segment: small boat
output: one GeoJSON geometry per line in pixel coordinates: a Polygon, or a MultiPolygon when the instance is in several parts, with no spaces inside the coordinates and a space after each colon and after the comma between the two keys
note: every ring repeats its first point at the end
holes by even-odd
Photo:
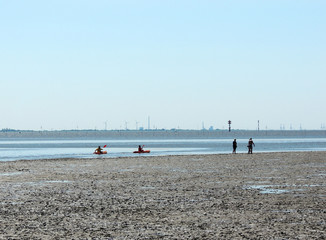
{"type": "Polygon", "coordinates": [[[132,153],[150,153],[150,150],[143,150],[141,151],[135,151],[132,153]]]}
{"type": "Polygon", "coordinates": [[[98,154],[99,155],[103,154],[107,154],[107,151],[104,151],[100,152],[96,151],[92,154],[98,154]]]}

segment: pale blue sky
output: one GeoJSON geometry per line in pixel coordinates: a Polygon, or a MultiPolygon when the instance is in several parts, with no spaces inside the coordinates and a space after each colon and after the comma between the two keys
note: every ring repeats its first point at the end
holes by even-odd
{"type": "Polygon", "coordinates": [[[151,127],[166,128],[200,129],[204,121],[205,127],[227,128],[227,120],[232,119],[234,129],[256,129],[258,119],[262,129],[279,129],[281,124],[287,128],[320,129],[322,124],[326,124],[326,76],[326,0],[264,0],[196,1],[142,0],[138,1],[64,0],[47,1],[39,0],[0,0],[0,80],[1,84],[0,105],[0,128],[31,129],[57,129],[92,128],[103,129],[105,120],[109,129],[125,128],[126,124],[130,130],[142,126],[147,128],[148,115],[151,120],[151,127]]]}

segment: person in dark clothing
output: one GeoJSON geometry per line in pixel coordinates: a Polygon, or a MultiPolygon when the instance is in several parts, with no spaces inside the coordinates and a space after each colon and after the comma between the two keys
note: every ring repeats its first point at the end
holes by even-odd
{"type": "Polygon", "coordinates": [[[248,154],[252,154],[253,145],[254,147],[255,145],[251,137],[248,142],[248,147],[247,145],[248,149],[248,154]]]}
{"type": "Polygon", "coordinates": [[[237,145],[236,139],[234,139],[233,144],[233,153],[236,153],[237,145]]]}

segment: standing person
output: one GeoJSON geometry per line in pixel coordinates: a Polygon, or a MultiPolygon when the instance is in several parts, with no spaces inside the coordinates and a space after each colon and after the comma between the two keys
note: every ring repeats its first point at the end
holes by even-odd
{"type": "Polygon", "coordinates": [[[251,137],[248,142],[248,147],[247,145],[248,149],[248,154],[252,154],[253,145],[254,147],[255,145],[251,137]]]}
{"type": "Polygon", "coordinates": [[[236,153],[237,144],[236,139],[234,139],[233,144],[233,153],[236,153]]]}

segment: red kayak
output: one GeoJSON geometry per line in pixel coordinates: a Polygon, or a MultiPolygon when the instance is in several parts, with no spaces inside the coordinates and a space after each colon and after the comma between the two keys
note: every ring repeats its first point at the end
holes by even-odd
{"type": "Polygon", "coordinates": [[[135,151],[132,153],[150,153],[150,150],[143,150],[141,151],[135,151]]]}
{"type": "Polygon", "coordinates": [[[92,154],[98,154],[99,155],[103,154],[107,154],[107,151],[98,152],[96,151],[92,154]]]}

